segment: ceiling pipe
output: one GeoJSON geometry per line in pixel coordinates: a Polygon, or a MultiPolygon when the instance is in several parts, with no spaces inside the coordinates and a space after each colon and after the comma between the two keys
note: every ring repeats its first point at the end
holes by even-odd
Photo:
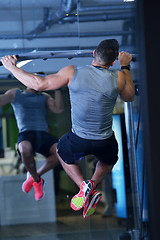
{"type": "Polygon", "coordinates": [[[126,36],[134,34],[135,32],[131,30],[127,30],[129,31],[110,31],[92,32],[83,32],[77,33],[79,32],[72,32],[54,33],[50,33],[38,34],[35,36],[32,34],[26,34],[22,35],[18,34],[7,35],[0,35],[0,39],[6,40],[9,39],[29,39],[34,37],[35,38],[53,38],[58,37],[56,38],[63,37],[88,37],[105,36],[126,36]]]}
{"type": "Polygon", "coordinates": [[[58,3],[59,4],[60,1],[58,0],[44,0],[46,1],[42,0],[20,0],[19,1],[15,0],[4,0],[6,1],[1,1],[1,9],[7,10],[5,9],[11,9],[15,10],[16,8],[16,10],[20,8],[20,1],[22,2],[23,9],[24,8],[30,10],[30,9],[37,8],[49,7],[53,6],[53,3],[56,7],[58,3]]]}
{"type": "MultiPolygon", "coordinates": [[[[112,1],[104,3],[106,5],[103,5],[103,6],[98,3],[97,5],[91,6],[87,6],[87,3],[90,1],[81,1],[83,2],[82,4],[80,0],[78,0],[78,4],[80,12],[81,11],[97,11],[106,10],[127,9],[131,8],[136,4],[133,2],[124,2],[122,1],[118,3],[111,3],[112,1]]],[[[31,0],[24,0],[22,6],[23,4],[23,8],[27,9],[38,8],[43,8],[48,7],[48,8],[53,6],[53,3],[56,7],[58,5],[60,1],[58,0],[37,0],[39,1],[31,0]]],[[[18,9],[20,6],[19,1],[11,0],[4,0],[6,1],[1,1],[1,9],[18,9]]],[[[90,2],[92,2],[91,0],[90,2]]],[[[77,3],[77,0],[76,1],[77,3]]]]}
{"type": "MultiPolygon", "coordinates": [[[[124,14],[124,12],[120,12],[122,13],[109,13],[111,14],[105,13],[96,14],[84,15],[80,15],[79,18],[79,22],[87,22],[104,21],[119,20],[123,20],[130,19],[135,17],[135,13],[133,12],[129,12],[124,14]]],[[[70,15],[66,17],[61,20],[61,23],[73,23],[77,21],[77,16],[73,15],[70,15]]]]}
{"type": "Polygon", "coordinates": [[[89,12],[93,11],[91,12],[97,11],[95,12],[100,11],[118,11],[123,10],[123,11],[127,10],[131,10],[131,12],[134,8],[135,10],[135,4],[131,3],[128,2],[128,3],[119,4],[109,5],[110,4],[98,6],[84,6],[80,3],[79,2],[78,11],[81,12],[89,12]]]}

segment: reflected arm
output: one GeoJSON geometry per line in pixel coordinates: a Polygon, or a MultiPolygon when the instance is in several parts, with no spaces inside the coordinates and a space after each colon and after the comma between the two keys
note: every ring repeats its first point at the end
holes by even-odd
{"type": "Polygon", "coordinates": [[[62,113],[64,110],[64,106],[62,94],[60,90],[55,90],[55,98],[52,98],[48,93],[47,96],[47,105],[48,109],[54,113],[62,113]]]}
{"type": "Polygon", "coordinates": [[[7,104],[12,102],[14,99],[16,92],[17,89],[11,89],[5,92],[5,93],[0,95],[0,107],[1,107],[7,104]]]}

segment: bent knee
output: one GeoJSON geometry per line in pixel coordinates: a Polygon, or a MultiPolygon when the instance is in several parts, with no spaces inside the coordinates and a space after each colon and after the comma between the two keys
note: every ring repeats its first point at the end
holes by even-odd
{"type": "Polygon", "coordinates": [[[18,148],[18,150],[21,156],[24,157],[28,157],[33,155],[32,147],[27,145],[25,147],[24,143],[23,145],[19,145],[18,148]]]}

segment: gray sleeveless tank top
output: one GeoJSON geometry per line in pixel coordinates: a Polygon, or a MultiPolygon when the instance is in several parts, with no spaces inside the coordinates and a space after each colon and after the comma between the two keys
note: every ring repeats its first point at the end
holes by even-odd
{"type": "Polygon", "coordinates": [[[48,126],[46,116],[46,97],[44,94],[40,93],[31,93],[17,89],[14,101],[11,104],[13,108],[19,131],[20,132],[33,130],[44,131],[48,131],[48,126]]]}
{"type": "Polygon", "coordinates": [[[118,88],[117,83],[118,79],[117,72],[115,71],[102,68],[97,68],[91,65],[89,65],[82,67],[75,67],[75,71],[74,76],[69,86],[71,109],[72,131],[80,137],[87,139],[102,140],[110,137],[113,133],[112,128],[112,115],[113,111],[118,95],[118,88]]]}

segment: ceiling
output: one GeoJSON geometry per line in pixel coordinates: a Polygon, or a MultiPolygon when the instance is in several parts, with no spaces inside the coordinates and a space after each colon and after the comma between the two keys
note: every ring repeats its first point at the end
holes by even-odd
{"type": "MultiPolygon", "coordinates": [[[[1,5],[0,12],[0,57],[4,56],[4,55],[28,53],[34,51],[59,51],[82,50],[93,50],[100,41],[107,38],[115,38],[119,41],[121,49],[134,53],[136,52],[135,47],[135,2],[123,2],[123,0],[44,0],[0,0],[1,5]]],[[[69,59],[68,58],[54,59],[49,59],[45,61],[42,59],[34,60],[24,66],[23,69],[32,72],[43,72],[46,74],[55,72],[65,65],[73,64],[89,64],[92,58],[84,57],[69,59]]],[[[0,69],[0,81],[1,89],[10,88],[17,85],[18,83],[3,66],[0,69]]]]}

